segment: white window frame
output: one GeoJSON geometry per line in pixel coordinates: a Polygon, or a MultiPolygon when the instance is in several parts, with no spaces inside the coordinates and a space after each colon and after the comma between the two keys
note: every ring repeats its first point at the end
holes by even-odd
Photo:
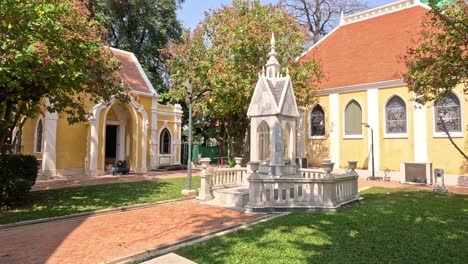
{"type": "Polygon", "coordinates": [[[327,121],[325,111],[323,106],[319,104],[315,104],[310,110],[308,113],[308,139],[315,139],[322,140],[326,139],[326,127],[327,121]],[[324,122],[325,134],[322,136],[316,136],[312,135],[312,129],[311,118],[312,112],[316,106],[320,106],[321,107],[324,114],[324,122]]]}
{"type": "Polygon", "coordinates": [[[383,106],[383,126],[384,138],[408,138],[408,129],[409,131],[408,122],[408,105],[404,99],[403,97],[398,94],[391,94],[393,95],[389,96],[383,106]],[[387,133],[386,129],[387,121],[387,114],[386,116],[387,111],[386,110],[388,102],[395,97],[395,96],[400,98],[404,103],[405,104],[406,118],[406,133],[387,133]]]}
{"type": "MultiPolygon", "coordinates": [[[[454,91],[450,92],[455,96],[459,103],[460,113],[460,126],[461,130],[460,131],[452,132],[449,131],[451,137],[454,138],[463,138],[464,136],[463,111],[462,105],[462,100],[461,100],[459,95],[454,91]]],[[[433,138],[448,138],[447,134],[444,132],[437,132],[436,129],[436,119],[435,121],[436,115],[436,106],[434,101],[432,112],[432,118],[433,138]]]]}
{"type": "MultiPolygon", "coordinates": [[[[346,110],[349,104],[353,101],[354,101],[358,104],[361,109],[361,122],[364,122],[363,116],[362,105],[357,99],[352,99],[350,100],[349,100],[344,109],[343,114],[343,125],[342,127],[343,139],[363,139],[363,129],[361,126],[361,134],[349,134],[351,135],[346,134],[346,110]]],[[[362,124],[361,125],[362,127],[362,124]]]]}
{"type": "Polygon", "coordinates": [[[45,121],[43,117],[41,116],[39,116],[36,121],[36,123],[34,133],[34,143],[33,152],[36,153],[43,153],[44,149],[44,145],[45,127],[45,121]],[[37,131],[39,122],[42,122],[42,132],[41,145],[41,149],[39,152],[37,149],[37,131]]]}

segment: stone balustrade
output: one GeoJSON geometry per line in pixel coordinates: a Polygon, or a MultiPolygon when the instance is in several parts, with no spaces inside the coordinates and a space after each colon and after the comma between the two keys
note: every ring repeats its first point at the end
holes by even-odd
{"type": "Polygon", "coordinates": [[[244,175],[248,168],[244,168],[240,167],[241,168],[225,168],[213,170],[211,172],[211,187],[214,188],[223,188],[235,186],[242,184],[245,180],[244,175]]]}
{"type": "Polygon", "coordinates": [[[299,169],[303,178],[275,177],[262,178],[253,168],[253,172],[249,178],[249,202],[246,207],[247,211],[254,212],[289,211],[317,211],[321,210],[328,211],[335,211],[343,205],[349,203],[361,200],[358,194],[358,176],[354,169],[342,175],[332,175],[331,170],[325,172],[309,169],[299,169]]]}
{"type": "Polygon", "coordinates": [[[195,199],[204,201],[213,199],[213,190],[216,189],[234,187],[240,185],[246,181],[245,173],[247,172],[247,168],[238,167],[236,168],[231,168],[209,169],[208,166],[210,159],[208,158],[202,158],[200,161],[202,168],[201,174],[200,176],[201,180],[201,184],[199,194],[195,199]]]}
{"type": "Polygon", "coordinates": [[[312,169],[300,168],[299,171],[302,176],[302,178],[311,179],[320,179],[322,178],[327,174],[324,172],[316,169],[312,169]]]}

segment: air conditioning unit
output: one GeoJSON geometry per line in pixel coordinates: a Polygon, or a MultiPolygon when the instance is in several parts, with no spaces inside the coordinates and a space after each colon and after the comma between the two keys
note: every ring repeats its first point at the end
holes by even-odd
{"type": "Polygon", "coordinates": [[[418,162],[400,162],[400,176],[401,174],[400,183],[421,184],[432,184],[432,163],[418,162]]]}

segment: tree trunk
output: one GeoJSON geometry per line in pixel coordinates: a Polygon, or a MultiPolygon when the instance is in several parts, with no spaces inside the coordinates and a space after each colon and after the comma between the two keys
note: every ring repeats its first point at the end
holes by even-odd
{"type": "Polygon", "coordinates": [[[442,127],[444,131],[447,135],[451,143],[464,158],[468,161],[468,156],[453,140],[450,134],[450,133],[446,127],[445,121],[444,121],[442,117],[439,117],[440,122],[441,120],[442,127]]]}

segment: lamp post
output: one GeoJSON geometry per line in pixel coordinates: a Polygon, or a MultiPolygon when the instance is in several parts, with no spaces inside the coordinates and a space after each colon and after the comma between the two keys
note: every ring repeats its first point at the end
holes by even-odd
{"type": "Polygon", "coordinates": [[[189,81],[187,80],[184,85],[185,85],[189,98],[189,126],[188,131],[189,129],[188,144],[188,151],[187,172],[187,184],[186,189],[182,190],[182,194],[188,196],[196,196],[196,190],[192,190],[191,187],[192,169],[191,164],[192,160],[191,158],[192,136],[192,87],[189,81]]]}
{"type": "Polygon", "coordinates": [[[374,146],[373,135],[373,131],[372,127],[368,124],[366,123],[362,123],[363,126],[370,129],[371,131],[371,154],[372,172],[372,176],[367,178],[369,180],[380,180],[383,178],[381,177],[376,177],[375,174],[374,156],[374,146]]]}

